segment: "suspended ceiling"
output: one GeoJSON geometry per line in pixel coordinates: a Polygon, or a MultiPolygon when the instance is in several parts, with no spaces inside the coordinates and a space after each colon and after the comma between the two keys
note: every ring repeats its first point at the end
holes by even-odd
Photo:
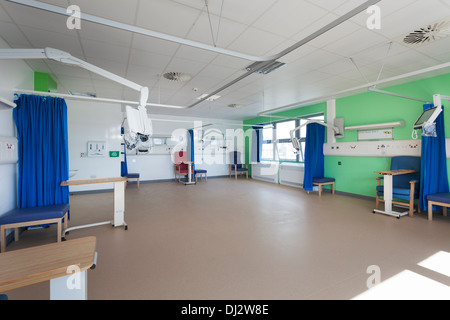
{"type": "MultiPolygon", "coordinates": [[[[329,94],[375,81],[450,62],[450,37],[438,37],[433,41],[413,46],[401,42],[411,32],[435,23],[450,20],[450,0],[382,0],[377,4],[381,10],[381,29],[369,30],[366,24],[370,14],[363,12],[279,59],[286,65],[266,75],[252,74],[219,93],[221,97],[215,101],[204,101],[189,109],[173,109],[149,107],[149,113],[241,120],[254,117],[262,111],[329,94]],[[237,104],[240,108],[229,108],[237,104]]],[[[255,62],[150,37],[86,21],[81,21],[81,30],[69,30],[66,25],[67,17],[6,1],[0,0],[0,37],[12,48],[41,48],[50,47],[69,52],[74,56],[142,85],[150,88],[149,102],[172,105],[188,106],[198,101],[197,97],[214,91],[246,73],[245,68],[255,62]],[[184,82],[171,81],[161,76],[168,72],[178,72],[191,75],[191,79],[184,82]]],[[[70,5],[78,5],[83,13],[92,15],[233,51],[255,56],[267,56],[276,54],[294,44],[366,1],[356,0],[208,0],[207,5],[204,0],[69,0],[47,0],[42,2],[66,8],[70,5]]],[[[48,73],[56,80],[61,94],[69,91],[94,93],[99,97],[137,101],[139,96],[137,92],[82,69],[47,60],[26,60],[33,70],[48,73]]],[[[448,68],[437,73],[450,72],[448,68]]],[[[423,74],[428,77],[434,74],[423,74]]]]}

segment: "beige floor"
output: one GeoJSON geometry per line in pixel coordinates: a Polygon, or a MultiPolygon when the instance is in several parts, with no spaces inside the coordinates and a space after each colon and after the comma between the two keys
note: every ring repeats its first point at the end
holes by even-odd
{"type": "MultiPolygon", "coordinates": [[[[172,182],[154,183],[142,183],[139,190],[132,184],[126,190],[126,221],[129,227],[127,231],[107,225],[86,229],[74,230],[67,236],[68,240],[95,234],[98,244],[98,266],[88,273],[88,299],[220,299],[251,299],[255,300],[280,299],[336,299],[373,298],[377,288],[383,298],[439,298],[448,299],[449,276],[418,264],[439,252],[450,253],[450,219],[437,215],[431,223],[424,214],[399,219],[379,214],[372,214],[373,201],[326,193],[319,199],[316,193],[308,195],[300,189],[251,180],[241,179],[217,178],[187,186],[172,182]],[[383,283],[368,292],[368,280],[378,275],[383,283]],[[368,273],[368,267],[376,265],[381,273],[368,273]]],[[[112,220],[113,204],[113,193],[74,195],[70,198],[72,218],[69,226],[112,220]]],[[[10,244],[8,251],[53,242],[56,232],[53,226],[48,229],[24,232],[19,242],[10,244]]],[[[7,292],[10,299],[49,299],[49,283],[46,282],[7,292]]]]}

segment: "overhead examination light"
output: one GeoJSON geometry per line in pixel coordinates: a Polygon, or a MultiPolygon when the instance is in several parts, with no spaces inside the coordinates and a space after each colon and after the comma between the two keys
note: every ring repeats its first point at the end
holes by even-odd
{"type": "Polygon", "coordinates": [[[73,66],[77,66],[133,89],[140,92],[139,104],[137,109],[127,106],[127,119],[129,123],[128,127],[129,131],[127,135],[128,140],[124,141],[128,144],[133,141],[135,142],[139,140],[141,135],[152,135],[152,127],[150,119],[148,118],[146,106],[149,94],[148,87],[141,86],[127,79],[121,77],[75,57],[66,52],[52,48],[46,48],[44,49],[0,49],[0,59],[48,59],[73,66]]]}
{"type": "Polygon", "coordinates": [[[336,119],[335,120],[334,125],[330,124],[317,120],[311,120],[295,128],[290,131],[291,141],[294,148],[298,151],[301,149],[301,145],[299,139],[294,136],[294,132],[309,124],[314,123],[330,128],[335,131],[335,137],[338,138],[343,138],[344,136],[344,118],[338,118],[336,119]]]}

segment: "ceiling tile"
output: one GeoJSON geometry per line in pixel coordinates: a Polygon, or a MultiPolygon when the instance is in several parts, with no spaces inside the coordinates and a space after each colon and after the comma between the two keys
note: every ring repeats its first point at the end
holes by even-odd
{"type": "Polygon", "coordinates": [[[196,21],[199,15],[199,11],[172,1],[162,0],[154,0],[150,1],[140,1],[140,3],[137,18],[137,26],[138,26],[162,33],[180,37],[185,37],[196,21]]]}
{"type": "MultiPolygon", "coordinates": [[[[209,1],[208,5],[211,16],[223,17],[223,18],[244,24],[249,25],[259,17],[273,5],[278,0],[223,0],[221,1],[209,1]]],[[[206,12],[205,2],[196,0],[173,0],[176,2],[206,12]]]]}
{"type": "Polygon", "coordinates": [[[343,37],[332,43],[323,47],[323,49],[327,50],[334,53],[347,57],[351,57],[355,55],[369,47],[376,45],[380,45],[384,43],[388,43],[390,41],[382,36],[374,32],[364,28],[360,28],[360,29],[347,36],[343,37]]]}
{"type": "Polygon", "coordinates": [[[251,27],[249,28],[232,43],[228,48],[228,49],[247,54],[252,55],[259,56],[263,56],[267,54],[270,50],[276,50],[276,48],[279,48],[278,52],[279,52],[286,48],[281,48],[281,44],[287,39],[285,38],[263,30],[251,27]]]}
{"type": "Polygon", "coordinates": [[[129,47],[127,47],[105,43],[88,39],[81,39],[81,40],[86,58],[103,59],[116,62],[123,63],[127,63],[130,51],[129,47]]]}
{"type": "Polygon", "coordinates": [[[156,69],[163,71],[171,60],[171,56],[167,55],[159,54],[142,50],[132,49],[130,59],[130,64],[139,65],[148,67],[156,69]]]}
{"type": "Polygon", "coordinates": [[[75,57],[83,59],[84,55],[80,45],[80,43],[75,33],[70,35],[56,32],[41,30],[30,27],[21,26],[21,29],[34,48],[44,48],[48,47],[64,51],[69,53],[75,57]]]}
{"type": "Polygon", "coordinates": [[[92,40],[98,42],[102,42],[115,45],[129,47],[131,44],[133,33],[126,31],[86,21],[83,24],[80,30],[78,31],[81,39],[92,40]]]}
{"type": "Polygon", "coordinates": [[[6,12],[3,8],[1,2],[0,4],[0,21],[3,21],[12,22],[12,21],[6,12]]]}
{"type": "MultiPolygon", "coordinates": [[[[29,7],[10,2],[2,1],[2,6],[9,14],[16,24],[23,26],[29,27],[35,29],[41,29],[47,31],[56,32],[64,34],[71,36],[76,34],[76,30],[71,30],[67,28],[67,17],[57,14],[50,12],[29,7]]],[[[64,4],[63,7],[67,7],[64,4]]]]}
{"type": "Polygon", "coordinates": [[[166,55],[170,56],[176,53],[182,45],[176,43],[144,35],[138,34],[134,34],[132,42],[132,48],[137,49],[143,51],[152,52],[158,54],[166,55]]]}
{"type": "Polygon", "coordinates": [[[289,38],[303,29],[307,28],[308,26],[324,16],[328,13],[327,11],[311,4],[305,1],[279,0],[273,6],[270,11],[267,12],[256,21],[253,26],[269,32],[274,33],[283,37],[289,38]],[[295,17],[287,18],[286,15],[289,12],[295,12],[295,17]]]}
{"type": "Polygon", "coordinates": [[[10,46],[15,48],[20,47],[18,48],[30,47],[31,45],[27,38],[26,38],[22,32],[15,24],[8,22],[4,21],[0,21],[0,31],[1,29],[0,37],[2,37],[10,46]]]}
{"type": "Polygon", "coordinates": [[[241,34],[246,30],[247,26],[243,24],[229,20],[225,18],[220,19],[216,16],[212,16],[208,17],[207,13],[202,12],[190,31],[187,36],[188,39],[205,44],[222,48],[226,48],[241,34]]]}
{"type": "MultiPolygon", "coordinates": [[[[71,3],[79,6],[82,13],[92,15],[111,20],[124,23],[130,24],[134,24],[137,9],[138,0],[116,1],[106,0],[71,0],[71,3]]],[[[83,21],[82,23],[82,29],[83,27],[83,21]]]]}

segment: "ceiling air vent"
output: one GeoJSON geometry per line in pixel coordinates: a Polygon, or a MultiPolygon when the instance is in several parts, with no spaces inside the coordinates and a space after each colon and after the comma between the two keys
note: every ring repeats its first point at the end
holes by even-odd
{"type": "Polygon", "coordinates": [[[166,79],[171,80],[169,81],[184,82],[188,81],[192,78],[191,75],[185,73],[179,72],[168,72],[163,75],[163,77],[166,79]]]}
{"type": "Polygon", "coordinates": [[[238,109],[243,107],[245,105],[239,104],[230,104],[227,106],[234,109],[238,109]]]}
{"type": "Polygon", "coordinates": [[[447,20],[433,23],[426,26],[418,29],[408,34],[402,38],[402,43],[412,47],[418,47],[450,36],[450,21],[448,18],[447,20]]]}

